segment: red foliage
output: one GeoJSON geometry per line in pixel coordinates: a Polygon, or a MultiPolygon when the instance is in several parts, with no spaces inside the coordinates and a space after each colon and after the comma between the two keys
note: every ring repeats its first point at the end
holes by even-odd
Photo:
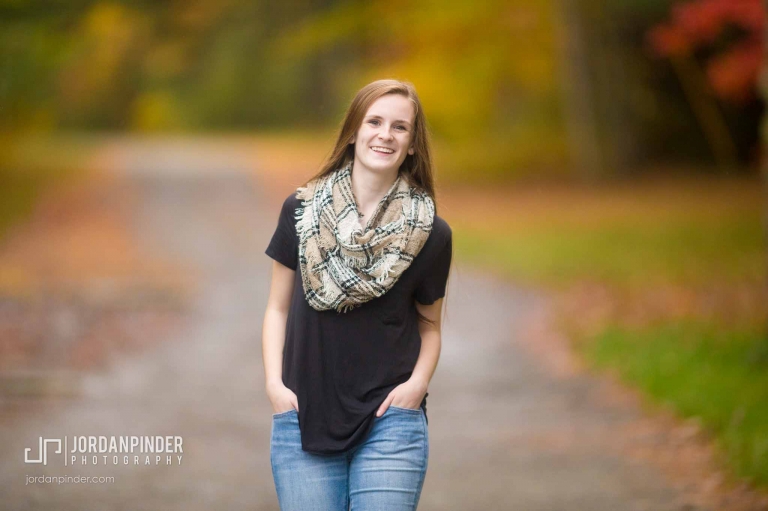
{"type": "Polygon", "coordinates": [[[753,95],[758,78],[760,67],[763,61],[763,46],[761,42],[747,41],[735,46],[730,50],[712,58],[707,65],[706,72],[710,83],[718,96],[738,104],[744,104],[753,98],[753,95]]]}
{"type": "Polygon", "coordinates": [[[762,0],[697,0],[674,5],[671,14],[671,20],[651,28],[647,34],[647,41],[654,54],[665,57],[673,57],[691,55],[698,49],[713,45],[728,27],[739,27],[745,34],[741,39],[713,56],[705,63],[708,80],[715,93],[724,100],[739,104],[747,102],[754,97],[759,72],[763,59],[763,41],[766,19],[766,10],[762,0]]]}

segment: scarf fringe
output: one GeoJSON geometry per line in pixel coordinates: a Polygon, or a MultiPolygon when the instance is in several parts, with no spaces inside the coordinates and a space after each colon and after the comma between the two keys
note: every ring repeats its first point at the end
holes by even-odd
{"type": "Polygon", "coordinates": [[[296,228],[300,241],[306,238],[311,232],[313,224],[312,203],[312,198],[304,199],[303,198],[307,192],[307,187],[302,187],[297,190],[296,197],[301,199],[301,206],[296,208],[295,212],[296,228]]]}
{"type": "Polygon", "coordinates": [[[375,282],[380,285],[384,283],[385,280],[389,278],[389,273],[394,273],[393,266],[397,263],[399,259],[393,259],[389,256],[385,256],[381,271],[383,273],[375,279],[375,282]]]}

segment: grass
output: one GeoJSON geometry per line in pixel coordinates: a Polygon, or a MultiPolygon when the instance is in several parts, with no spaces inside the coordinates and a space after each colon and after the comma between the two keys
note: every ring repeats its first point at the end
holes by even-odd
{"type": "Polygon", "coordinates": [[[758,179],[724,180],[700,178],[676,181],[662,179],[643,184],[581,188],[511,188],[496,190],[446,192],[442,212],[453,228],[456,256],[464,262],[490,269],[514,281],[560,292],[570,300],[560,319],[568,332],[576,336],[572,345],[592,368],[617,372],[628,383],[641,389],[657,402],[671,404],[682,417],[698,417],[703,427],[712,433],[734,475],[768,489],[768,345],[765,307],[730,298],[747,296],[747,302],[763,296],[768,279],[762,185],[758,179]],[[608,290],[597,304],[592,296],[581,296],[582,282],[608,290]],[[605,317],[593,316],[602,309],[611,311],[605,317]]]}
{"type": "Polygon", "coordinates": [[[738,475],[768,488],[768,357],[765,350],[768,345],[765,329],[758,327],[724,328],[719,324],[703,321],[676,321],[639,329],[629,329],[618,326],[609,327],[590,342],[581,344],[584,356],[600,369],[616,369],[624,381],[640,388],[657,402],[671,404],[684,417],[697,417],[714,434],[728,461],[738,475]]]}
{"type": "Polygon", "coordinates": [[[454,229],[457,254],[466,262],[494,268],[515,280],[541,286],[567,287],[581,281],[597,281],[619,287],[641,287],[663,282],[690,285],[716,280],[730,282],[761,281],[766,278],[766,242],[762,214],[762,186],[759,180],[659,180],[630,186],[525,188],[520,187],[472,192],[448,191],[438,208],[454,229]]]}
{"type": "Polygon", "coordinates": [[[745,215],[706,222],[671,219],[662,223],[634,222],[600,222],[592,226],[572,226],[565,223],[528,226],[516,229],[503,229],[504,236],[496,236],[495,231],[459,224],[454,228],[457,250],[466,261],[482,264],[492,264],[511,278],[535,284],[545,284],[557,287],[588,279],[629,287],[647,286],[649,279],[688,284],[718,276],[726,280],[757,279],[764,272],[765,262],[762,226],[759,217],[745,215]]]}
{"type": "Polygon", "coordinates": [[[79,175],[83,174],[82,163],[87,147],[87,139],[71,137],[63,140],[30,137],[24,138],[13,138],[0,136],[0,149],[3,153],[0,157],[0,241],[5,238],[9,228],[13,225],[20,222],[31,213],[42,192],[50,187],[79,175]]]}
{"type": "Polygon", "coordinates": [[[36,199],[48,180],[40,176],[18,175],[0,170],[0,240],[4,237],[11,225],[19,221],[30,214],[36,199]]]}

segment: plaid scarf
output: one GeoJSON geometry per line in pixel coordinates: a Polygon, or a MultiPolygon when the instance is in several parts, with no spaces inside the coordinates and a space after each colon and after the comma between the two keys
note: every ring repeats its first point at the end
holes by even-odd
{"type": "Polygon", "coordinates": [[[297,230],[299,237],[299,262],[306,299],[313,308],[319,311],[334,309],[340,312],[346,312],[372,299],[383,295],[393,286],[419,253],[431,231],[435,212],[434,203],[430,196],[413,188],[399,175],[389,190],[380,201],[364,229],[358,220],[360,215],[353,195],[351,183],[352,161],[347,166],[312,181],[297,189],[296,196],[302,200],[302,206],[296,209],[297,230]]]}

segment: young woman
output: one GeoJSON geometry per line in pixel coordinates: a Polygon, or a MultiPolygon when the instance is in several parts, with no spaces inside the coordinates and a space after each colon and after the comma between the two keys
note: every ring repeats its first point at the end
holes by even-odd
{"type": "Polygon", "coordinates": [[[452,233],[447,223],[436,214],[431,156],[423,109],[411,83],[380,79],[360,89],[347,111],[335,148],[318,173],[284,201],[276,230],[265,253],[274,259],[271,287],[263,325],[263,355],[267,394],[274,410],[271,435],[271,464],[281,511],[416,510],[427,469],[429,448],[426,409],[427,388],[437,365],[441,343],[441,309],[452,258],[452,233]]]}

